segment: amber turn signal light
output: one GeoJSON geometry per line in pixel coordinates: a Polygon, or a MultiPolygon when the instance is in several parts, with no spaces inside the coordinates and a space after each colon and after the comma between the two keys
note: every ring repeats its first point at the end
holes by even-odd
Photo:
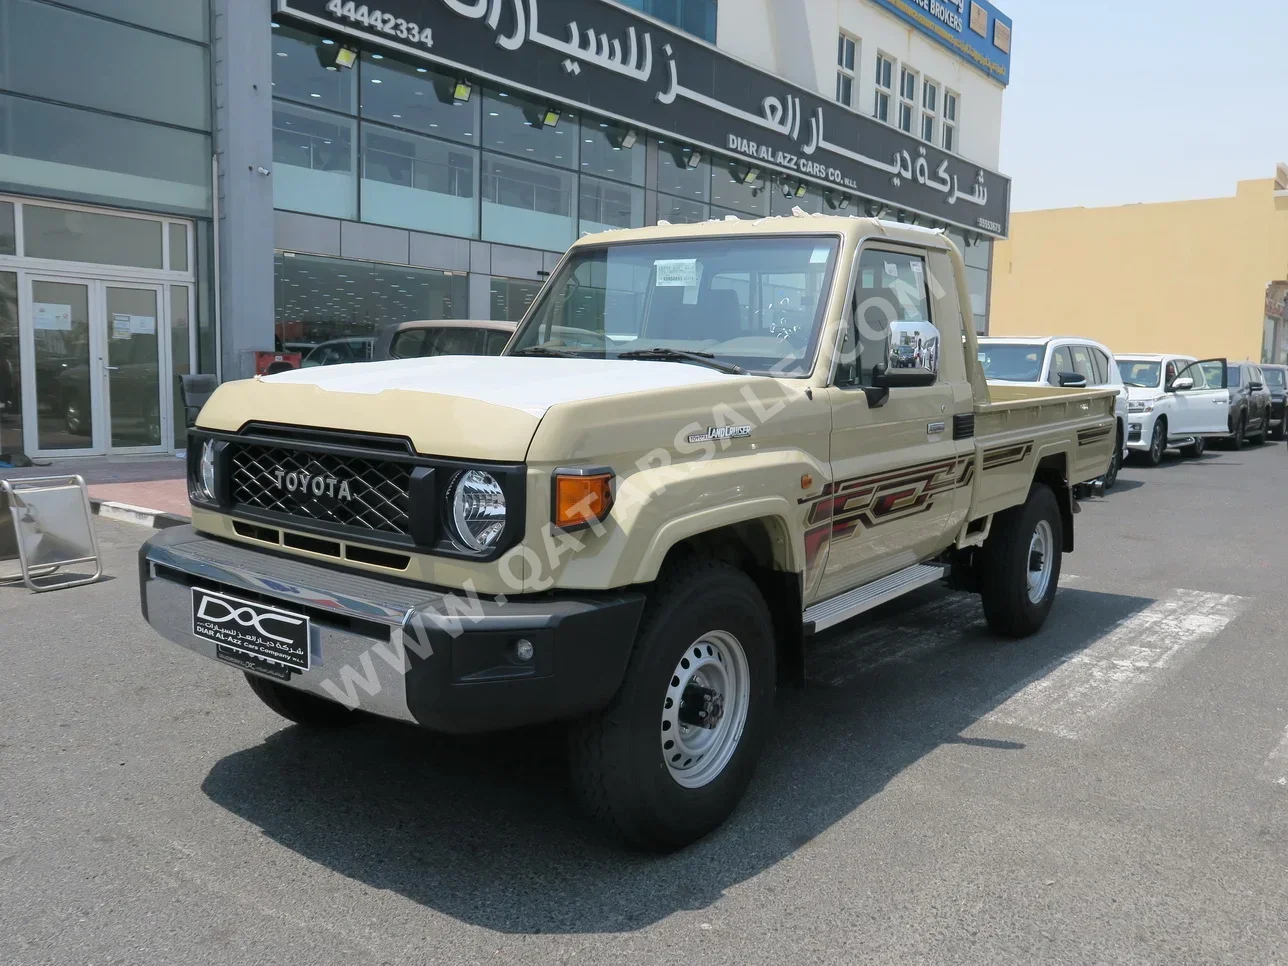
{"type": "Polygon", "coordinates": [[[613,473],[608,470],[582,471],[569,471],[561,470],[556,472],[554,479],[553,520],[555,526],[567,530],[582,528],[603,520],[611,511],[613,500],[612,489],[613,473]]]}

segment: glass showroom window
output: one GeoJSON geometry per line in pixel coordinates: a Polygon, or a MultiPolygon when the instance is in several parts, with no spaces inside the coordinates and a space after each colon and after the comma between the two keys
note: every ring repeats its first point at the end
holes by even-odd
{"type": "Polygon", "coordinates": [[[474,96],[464,101],[457,97],[457,78],[423,67],[414,67],[391,60],[379,54],[363,55],[361,67],[360,113],[364,119],[411,130],[437,138],[472,144],[479,143],[479,106],[481,98],[474,96]]]}
{"type": "Polygon", "coordinates": [[[770,216],[784,216],[791,215],[794,208],[799,208],[809,213],[818,213],[823,211],[823,190],[796,179],[779,177],[775,179],[769,190],[770,216]]]}
{"type": "Polygon", "coordinates": [[[482,144],[485,149],[570,169],[577,168],[579,131],[576,114],[558,111],[554,106],[503,92],[485,91],[482,101],[482,144]]]}
{"type": "Polygon", "coordinates": [[[542,283],[528,280],[493,277],[490,286],[490,319],[517,322],[521,320],[540,290],[542,283]]]}
{"type": "Polygon", "coordinates": [[[584,176],[580,179],[579,234],[593,233],[618,228],[634,228],[643,226],[644,189],[584,176]]]}
{"type": "Polygon", "coordinates": [[[703,152],[670,141],[658,140],[658,154],[659,160],[658,191],[694,202],[705,202],[710,201],[711,164],[703,152]]]}
{"type": "Polygon", "coordinates": [[[893,77],[894,63],[892,59],[883,54],[878,54],[876,62],[875,91],[873,116],[882,122],[889,123],[891,119],[890,109],[893,92],[893,77]]]}
{"type": "Polygon", "coordinates": [[[583,173],[641,186],[644,182],[645,154],[644,140],[635,129],[621,126],[615,123],[591,117],[582,119],[580,134],[580,169],[583,173]]]}
{"type": "Polygon", "coordinates": [[[464,273],[439,272],[405,267],[279,252],[275,256],[275,302],[276,334],[286,351],[308,353],[323,343],[335,343],[336,354],[353,352],[353,343],[371,339],[379,326],[396,322],[466,317],[468,280],[464,273]]]}
{"type": "Polygon", "coordinates": [[[843,32],[838,35],[838,65],[836,87],[836,101],[848,107],[854,106],[858,52],[858,41],[843,32]]]}
{"type": "Polygon", "coordinates": [[[739,161],[730,160],[712,165],[711,205],[731,210],[737,213],[759,216],[767,215],[769,203],[766,178],[755,166],[739,161]]]}
{"type": "Polygon", "coordinates": [[[692,224],[708,220],[710,216],[710,210],[708,205],[704,203],[659,193],[657,217],[659,221],[664,221],[674,224],[692,224]]]}
{"type": "Polygon", "coordinates": [[[355,121],[341,116],[276,101],[273,110],[273,144],[274,154],[273,199],[275,208],[349,219],[357,218],[355,121]]]}
{"type": "Polygon", "coordinates": [[[361,208],[364,221],[467,237],[478,237],[478,150],[369,124],[363,124],[362,136],[361,177],[361,208]]]}
{"type": "Polygon", "coordinates": [[[323,67],[320,51],[325,52],[323,48],[335,49],[335,42],[329,38],[324,39],[282,26],[275,26],[272,32],[273,64],[273,96],[352,115],[356,110],[357,70],[323,67]]]}
{"type": "Polygon", "coordinates": [[[14,206],[11,202],[0,201],[0,255],[16,255],[16,244],[14,206]]]}
{"type": "Polygon", "coordinates": [[[482,160],[482,238],[486,240],[554,251],[566,249],[576,237],[574,174],[558,169],[485,153],[482,160]]]}

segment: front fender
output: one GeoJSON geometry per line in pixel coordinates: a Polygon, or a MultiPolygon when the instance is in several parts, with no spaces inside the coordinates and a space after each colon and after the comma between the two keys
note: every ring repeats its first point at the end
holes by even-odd
{"type": "Polygon", "coordinates": [[[637,567],[632,583],[645,583],[656,579],[667,555],[674,546],[687,539],[725,527],[756,520],[770,520],[776,532],[771,535],[774,545],[776,563],[784,570],[798,573],[802,568],[800,562],[804,560],[803,533],[799,527],[793,527],[790,522],[795,508],[783,497],[768,497],[691,513],[669,521],[655,533],[637,567]]]}

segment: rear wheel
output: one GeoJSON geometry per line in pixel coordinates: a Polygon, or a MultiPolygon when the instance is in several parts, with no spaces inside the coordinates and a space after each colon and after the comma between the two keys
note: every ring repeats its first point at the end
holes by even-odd
{"type": "Polygon", "coordinates": [[[1187,456],[1191,458],[1199,458],[1204,455],[1206,448],[1206,439],[1203,437],[1195,437],[1192,443],[1182,448],[1182,452],[1187,456]]]}
{"type": "Polygon", "coordinates": [[[1035,484],[1024,505],[1004,512],[995,518],[991,533],[982,550],[978,570],[980,589],[985,615],[990,627],[997,633],[1018,638],[1033,634],[1042,627],[1049,613],[1057,591],[1063,553],[1063,525],[1055,494],[1047,485],[1035,484]]]}
{"type": "Polygon", "coordinates": [[[252,690],[266,706],[281,716],[297,724],[312,727],[336,727],[350,724],[354,719],[354,713],[345,706],[246,672],[245,677],[252,690]]]}
{"type": "Polygon", "coordinates": [[[1102,479],[1103,483],[1103,490],[1108,491],[1116,485],[1123,459],[1122,453],[1123,449],[1123,436],[1120,428],[1116,435],[1115,447],[1107,470],[1102,479]]]}
{"type": "Polygon", "coordinates": [[[733,812],[749,784],[769,733],[775,680],[774,639],[769,611],[755,584],[743,572],[725,563],[695,559],[671,570],[660,581],[646,611],[621,689],[609,707],[574,724],[570,730],[570,761],[574,789],[588,811],[631,845],[648,850],[671,850],[687,845],[714,830],[733,812]]]}
{"type": "Polygon", "coordinates": [[[1284,418],[1282,418],[1278,426],[1274,427],[1271,432],[1271,439],[1277,441],[1283,441],[1286,437],[1285,429],[1288,424],[1288,413],[1286,413],[1284,418]]]}
{"type": "Polygon", "coordinates": [[[1259,432],[1255,435],[1250,437],[1252,444],[1258,446],[1264,445],[1268,432],[1267,424],[1268,420],[1267,416],[1262,416],[1260,420],[1259,432]]]}

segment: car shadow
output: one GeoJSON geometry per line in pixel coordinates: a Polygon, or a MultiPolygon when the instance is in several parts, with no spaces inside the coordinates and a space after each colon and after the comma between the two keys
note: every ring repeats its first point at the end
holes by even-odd
{"type": "Polygon", "coordinates": [[[882,790],[891,780],[939,747],[964,745],[974,754],[1025,754],[1023,735],[964,734],[1010,694],[1078,653],[1151,600],[1062,588],[1045,631],[1025,641],[1000,640],[987,630],[977,598],[936,589],[923,591],[815,640],[805,687],[779,690],[776,732],[744,803],[723,827],[698,844],[670,856],[641,855],[619,848],[578,812],[567,789],[562,728],[550,727],[483,737],[452,738],[370,718],[339,732],[289,727],[214,764],[202,786],[210,800],[256,826],[275,842],[336,872],[476,926],[512,934],[616,932],[640,929],[680,910],[706,909],[728,889],[789,857],[882,790]]]}

